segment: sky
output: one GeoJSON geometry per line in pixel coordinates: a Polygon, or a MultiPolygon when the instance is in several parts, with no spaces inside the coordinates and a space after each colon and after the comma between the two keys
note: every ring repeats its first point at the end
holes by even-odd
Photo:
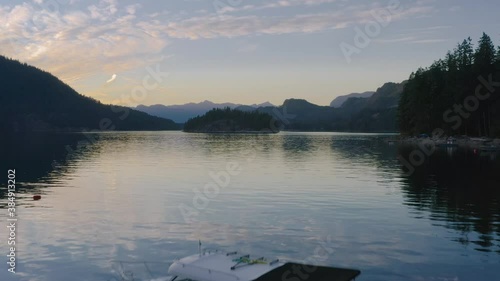
{"type": "Polygon", "coordinates": [[[103,102],[128,106],[160,104],[179,104],[205,101],[253,104],[268,101],[279,106],[286,98],[301,98],[320,105],[327,105],[338,95],[375,90],[386,82],[401,82],[419,67],[424,67],[441,58],[458,43],[469,36],[476,42],[484,31],[491,36],[496,46],[500,45],[500,1],[492,0],[383,0],[379,1],[357,0],[169,0],[162,1],[102,0],[48,0],[14,1],[0,0],[0,54],[31,64],[50,72],[82,94],[90,96],[103,102]]]}

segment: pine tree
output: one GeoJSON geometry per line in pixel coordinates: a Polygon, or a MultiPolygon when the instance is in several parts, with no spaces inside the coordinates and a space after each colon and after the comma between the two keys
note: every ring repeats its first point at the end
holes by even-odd
{"type": "Polygon", "coordinates": [[[448,52],[445,59],[447,70],[451,72],[451,71],[455,71],[458,69],[457,60],[457,59],[454,54],[449,51],[448,52]]]}
{"type": "Polygon", "coordinates": [[[443,128],[447,134],[456,135],[485,136],[500,136],[500,100],[497,95],[492,95],[487,99],[480,101],[479,108],[468,113],[467,117],[460,117],[454,109],[454,105],[463,105],[465,101],[473,95],[478,87],[478,76],[488,77],[494,75],[493,81],[500,81],[500,47],[496,49],[489,36],[484,33],[479,41],[478,47],[474,50],[470,37],[457,45],[453,52],[448,52],[444,60],[437,60],[429,67],[419,69],[411,75],[404,89],[399,106],[398,117],[401,133],[413,135],[423,133],[429,133],[436,128],[443,128]]]}
{"type": "Polygon", "coordinates": [[[459,69],[463,70],[467,69],[472,65],[474,53],[473,47],[472,40],[469,36],[467,39],[463,40],[463,42],[459,44],[458,45],[454,52],[454,56],[457,58],[459,69]]]}
{"type": "Polygon", "coordinates": [[[497,70],[500,70],[500,45],[497,49],[495,61],[495,63],[497,66],[497,70]]]}
{"type": "Polygon", "coordinates": [[[478,46],[474,55],[474,64],[478,70],[479,69],[484,70],[485,68],[489,68],[494,64],[497,54],[495,50],[495,47],[490,37],[484,32],[478,43],[478,46]]]}

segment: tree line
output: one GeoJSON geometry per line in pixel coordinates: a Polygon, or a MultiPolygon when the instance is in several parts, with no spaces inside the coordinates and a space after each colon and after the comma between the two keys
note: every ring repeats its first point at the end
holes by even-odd
{"type": "Polygon", "coordinates": [[[51,74],[37,68],[15,60],[0,56],[0,131],[16,132],[45,131],[120,130],[177,130],[181,127],[171,120],[152,116],[126,107],[104,104],[92,98],[79,94],[69,86],[51,74]]]}
{"type": "Polygon", "coordinates": [[[275,131],[278,129],[272,130],[273,122],[273,117],[269,114],[256,111],[247,112],[226,107],[222,109],[218,108],[214,108],[202,116],[198,116],[187,121],[184,125],[184,131],[189,132],[219,132],[256,131],[275,131]]]}
{"type": "Polygon", "coordinates": [[[401,133],[405,135],[416,135],[424,133],[430,134],[437,129],[441,129],[447,135],[485,136],[489,137],[500,136],[500,106],[498,89],[500,85],[500,47],[495,47],[491,39],[487,34],[483,33],[475,49],[470,37],[458,44],[454,50],[448,52],[445,57],[434,62],[431,66],[419,69],[411,74],[401,96],[398,111],[398,120],[401,133]]]}

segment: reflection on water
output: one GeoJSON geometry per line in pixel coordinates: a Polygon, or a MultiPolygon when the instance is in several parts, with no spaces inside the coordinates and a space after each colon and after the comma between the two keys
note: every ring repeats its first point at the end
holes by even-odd
{"type": "MultiPolygon", "coordinates": [[[[16,169],[18,177],[21,177],[25,183],[33,182],[38,184],[24,186],[20,190],[21,194],[29,189],[35,189],[30,191],[34,193],[38,192],[40,187],[50,185],[59,179],[62,175],[67,174],[72,167],[72,160],[84,157],[90,152],[93,152],[92,147],[87,145],[78,147],[79,142],[87,141],[84,135],[80,134],[28,134],[24,135],[10,135],[2,136],[0,143],[0,152],[1,158],[0,167],[1,171],[7,171],[7,169],[16,169]]],[[[4,189],[0,189],[0,198],[5,198],[6,193],[4,189]]]]}
{"type": "Polygon", "coordinates": [[[315,142],[314,141],[314,137],[306,134],[302,135],[299,135],[293,138],[284,138],[282,141],[283,150],[293,157],[295,155],[301,153],[306,154],[312,150],[312,149],[316,149],[316,147],[314,147],[315,142]]]}
{"type": "MultiPolygon", "coordinates": [[[[417,218],[424,216],[433,221],[433,225],[438,225],[457,231],[452,239],[477,250],[486,252],[495,251],[500,254],[500,161],[498,161],[495,153],[483,153],[473,150],[447,149],[439,149],[409,177],[404,181],[408,184],[403,185],[405,200],[405,204],[416,210],[415,214],[417,218]]],[[[402,155],[408,156],[411,148],[405,146],[402,150],[402,155]]]]}
{"type": "MultiPolygon", "coordinates": [[[[18,175],[19,199],[19,275],[13,276],[0,270],[0,280],[74,280],[116,280],[118,263],[126,261],[127,271],[138,271],[144,261],[154,265],[146,275],[135,272],[135,276],[162,276],[171,260],[196,252],[199,238],[208,246],[224,247],[266,256],[297,260],[314,259],[319,264],[361,268],[361,280],[496,280],[500,258],[500,159],[494,155],[462,150],[438,150],[408,178],[397,156],[407,156],[412,148],[388,145],[391,135],[319,133],[282,133],[274,135],[232,135],[186,134],[179,132],[118,132],[97,134],[70,134],[18,136],[1,140],[2,169],[15,168],[18,175]],[[241,172],[227,178],[227,183],[201,207],[193,202],[207,184],[220,184],[229,163],[237,164],[241,172]],[[188,206],[197,213],[187,221],[179,206],[188,206]],[[32,201],[32,194],[42,194],[42,201],[32,201]],[[318,256],[318,248],[326,250],[327,256],[318,256]]],[[[0,183],[0,209],[6,206],[4,180],[0,183]]],[[[6,252],[6,245],[2,244],[0,250],[6,252]]],[[[5,221],[6,211],[0,217],[5,221]]]]}

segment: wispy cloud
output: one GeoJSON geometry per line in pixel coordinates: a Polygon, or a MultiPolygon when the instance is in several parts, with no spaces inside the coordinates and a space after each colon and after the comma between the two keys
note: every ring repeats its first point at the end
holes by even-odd
{"type": "Polygon", "coordinates": [[[407,29],[408,32],[427,33],[434,33],[445,29],[449,29],[453,28],[452,26],[448,25],[439,25],[437,26],[430,26],[418,28],[415,28],[407,29]]]}
{"type": "Polygon", "coordinates": [[[445,42],[450,41],[449,39],[423,39],[421,40],[417,40],[411,41],[411,43],[420,44],[429,44],[445,42]]]}
{"type": "Polygon", "coordinates": [[[268,9],[283,8],[299,6],[314,6],[324,4],[332,3],[342,1],[336,0],[280,0],[275,2],[260,4],[262,5],[238,5],[234,6],[228,5],[222,7],[216,12],[222,13],[226,13],[248,11],[255,11],[268,9]]]}
{"type": "MultiPolygon", "coordinates": [[[[194,17],[173,22],[168,22],[163,30],[169,37],[174,38],[188,39],[197,40],[195,39],[231,38],[249,35],[257,35],[261,34],[268,35],[298,33],[311,33],[344,28],[356,24],[362,24],[374,20],[372,13],[374,9],[381,9],[386,8],[382,5],[378,4],[373,5],[363,5],[351,6],[341,9],[325,12],[305,14],[296,14],[289,16],[276,15],[272,16],[242,15],[217,15],[213,14],[202,16],[194,17]]],[[[401,12],[392,16],[393,21],[401,20],[428,13],[432,11],[432,7],[426,6],[417,6],[413,7],[409,7],[401,12]]],[[[143,23],[143,26],[152,29],[158,28],[148,23],[143,23]]],[[[307,3],[312,3],[329,2],[325,0],[312,0],[307,3]]],[[[275,4],[268,5],[281,5],[285,6],[290,4],[275,4]]],[[[291,2],[298,3],[296,0],[291,2]]],[[[284,1],[287,3],[291,1],[284,1]]]]}
{"type": "Polygon", "coordinates": [[[70,5],[57,11],[46,10],[34,3],[24,3],[9,7],[0,5],[0,14],[1,22],[4,27],[0,31],[0,53],[25,61],[47,69],[59,76],[64,80],[77,80],[85,77],[89,74],[114,70],[126,71],[150,63],[151,58],[159,55],[165,46],[169,44],[167,36],[156,36],[135,25],[137,21],[131,6],[120,8],[116,0],[102,0],[81,10],[72,10],[70,5]]]}
{"type": "Polygon", "coordinates": [[[251,35],[264,34],[270,35],[277,34],[302,33],[309,33],[345,27],[346,23],[353,22],[347,15],[338,12],[336,13],[329,13],[298,15],[291,17],[282,17],[278,16],[268,17],[260,17],[252,15],[248,16],[224,16],[222,20],[217,16],[196,17],[178,22],[169,22],[163,31],[171,38],[191,39],[194,40],[198,39],[229,38],[251,35]]]}
{"type": "Polygon", "coordinates": [[[415,40],[416,40],[416,38],[412,36],[407,36],[409,37],[403,37],[387,39],[379,39],[375,40],[375,42],[380,43],[394,43],[407,42],[411,42],[415,40]]]}
{"type": "MultiPolygon", "coordinates": [[[[371,12],[375,9],[385,8],[383,3],[374,3],[347,5],[342,1],[339,5],[326,9],[326,5],[337,1],[333,0],[283,0],[229,8],[222,14],[215,10],[202,13],[188,13],[181,11],[174,13],[166,9],[155,11],[145,11],[142,4],[125,5],[116,0],[79,1],[75,0],[65,1],[56,10],[45,8],[43,0],[34,1],[11,5],[0,5],[0,53],[23,60],[49,70],[66,81],[78,81],[96,73],[123,72],[149,65],[165,54],[165,48],[176,40],[183,39],[193,40],[240,37],[258,35],[274,35],[298,33],[307,34],[334,30],[365,23],[373,19],[371,12]],[[325,9],[318,11],[313,9],[284,14],[280,13],[280,8],[287,9],[291,7],[304,6],[312,7],[325,4],[325,9]],[[249,12],[267,9],[274,11],[270,13],[249,12]],[[250,11],[239,15],[237,11],[250,11]]],[[[424,2],[419,2],[408,6],[399,14],[393,16],[393,22],[428,13],[433,9],[424,2]]],[[[237,51],[244,52],[254,51],[256,46],[248,46],[237,51]]]]}
{"type": "Polygon", "coordinates": [[[407,37],[403,37],[387,39],[379,39],[375,40],[375,42],[380,43],[396,43],[417,44],[428,44],[446,42],[450,39],[438,38],[431,39],[433,38],[424,39],[413,36],[409,36],[407,37]]]}
{"type": "Polygon", "coordinates": [[[108,84],[114,81],[117,77],[116,73],[115,75],[114,73],[111,78],[105,82],[108,84]]]}
{"type": "Polygon", "coordinates": [[[439,25],[437,26],[429,26],[425,27],[413,28],[403,30],[403,33],[392,35],[392,38],[379,38],[375,40],[375,42],[384,44],[385,43],[407,43],[424,44],[428,44],[446,42],[450,40],[450,39],[439,37],[441,38],[435,38],[442,35],[443,30],[452,28],[452,26],[444,25],[439,25]]]}

